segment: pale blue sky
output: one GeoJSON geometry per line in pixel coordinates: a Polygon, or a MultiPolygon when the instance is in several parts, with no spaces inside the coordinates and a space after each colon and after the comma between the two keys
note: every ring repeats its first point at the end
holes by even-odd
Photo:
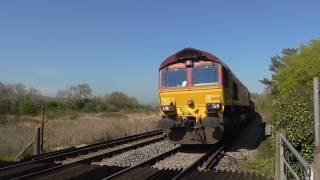
{"type": "Polygon", "coordinates": [[[282,48],[293,47],[298,47],[303,43],[309,43],[311,39],[317,39],[320,35],[319,11],[320,1],[305,1],[277,0],[259,1],[255,0],[247,1],[203,1],[163,0],[159,1],[145,0],[113,0],[106,1],[80,0],[41,0],[37,1],[31,0],[1,0],[0,5],[0,81],[7,83],[20,83],[40,89],[44,95],[54,95],[57,90],[67,86],[82,83],[89,83],[97,96],[114,91],[122,91],[136,97],[143,102],[156,102],[158,71],[159,64],[168,56],[185,47],[193,47],[211,52],[227,63],[241,81],[248,86],[251,91],[262,92],[263,87],[257,80],[270,76],[268,66],[271,56],[281,53],[282,48]]]}

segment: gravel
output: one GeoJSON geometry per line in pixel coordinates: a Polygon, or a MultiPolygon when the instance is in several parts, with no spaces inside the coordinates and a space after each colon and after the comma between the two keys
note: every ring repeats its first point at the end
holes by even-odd
{"type": "Polygon", "coordinates": [[[240,133],[229,149],[225,154],[226,154],[218,163],[216,167],[216,169],[227,170],[241,170],[241,166],[250,160],[254,160],[257,156],[258,152],[257,148],[264,137],[263,138],[264,132],[263,121],[260,116],[257,115],[256,117],[252,119],[249,123],[240,133]]]}
{"type": "Polygon", "coordinates": [[[162,141],[160,142],[154,143],[143,147],[125,152],[118,155],[116,155],[110,158],[105,159],[99,162],[95,162],[92,164],[96,164],[102,166],[106,165],[109,166],[113,166],[128,167],[133,166],[139,163],[149,159],[155,157],[160,154],[170,150],[176,147],[178,147],[177,146],[166,141],[162,141]]]}
{"type": "Polygon", "coordinates": [[[241,164],[245,163],[247,161],[255,158],[257,153],[257,150],[240,149],[240,150],[233,152],[226,152],[225,155],[219,162],[215,168],[221,170],[228,170],[232,171],[241,170],[241,164]]]}
{"type": "Polygon", "coordinates": [[[124,144],[117,145],[113,147],[109,147],[105,149],[99,150],[95,152],[91,152],[87,154],[77,156],[77,157],[72,158],[68,158],[64,160],[60,161],[56,161],[56,163],[68,164],[88,158],[101,155],[115,150],[131,146],[141,143],[146,141],[151,140],[158,137],[162,137],[162,135],[158,135],[160,136],[150,137],[148,138],[135,141],[124,144]]]}
{"type": "Polygon", "coordinates": [[[202,156],[205,154],[201,153],[189,153],[179,152],[175,154],[158,162],[154,165],[151,167],[158,169],[167,169],[165,168],[172,169],[185,169],[197,160],[202,156]]]}

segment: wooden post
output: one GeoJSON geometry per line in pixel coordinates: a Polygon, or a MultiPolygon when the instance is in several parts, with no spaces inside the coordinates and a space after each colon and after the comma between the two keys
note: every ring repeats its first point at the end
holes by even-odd
{"type": "Polygon", "coordinates": [[[315,180],[320,179],[320,98],[319,79],[320,78],[316,77],[313,79],[313,83],[314,101],[314,120],[315,128],[314,126],[315,134],[315,150],[314,154],[313,171],[313,179],[315,180]]]}
{"type": "Polygon", "coordinates": [[[319,79],[320,78],[316,77],[313,79],[313,83],[314,99],[314,120],[315,128],[314,126],[315,132],[315,146],[316,148],[320,146],[320,99],[319,95],[320,91],[319,83],[319,79]]]}
{"type": "Polygon", "coordinates": [[[284,157],[285,159],[284,154],[284,150],[283,145],[280,137],[279,151],[280,151],[279,157],[280,155],[280,165],[279,163],[280,167],[279,165],[280,170],[279,168],[280,172],[280,179],[283,180],[285,179],[285,174],[284,169],[285,171],[284,166],[284,157]]]}
{"type": "Polygon", "coordinates": [[[42,112],[41,127],[41,136],[40,149],[41,155],[43,153],[43,149],[44,137],[44,112],[45,114],[44,109],[44,103],[42,103],[42,112]]]}
{"type": "Polygon", "coordinates": [[[280,151],[281,141],[280,137],[279,132],[277,132],[276,137],[276,147],[275,158],[276,156],[275,163],[275,173],[274,180],[280,180],[280,151]]]}
{"type": "Polygon", "coordinates": [[[104,140],[107,141],[109,140],[108,133],[108,132],[107,130],[104,134],[104,140]]]}
{"type": "Polygon", "coordinates": [[[284,160],[283,162],[284,154],[284,150],[281,139],[280,135],[282,131],[278,131],[276,135],[276,151],[275,158],[276,156],[275,163],[275,174],[274,179],[277,180],[283,180],[285,175],[284,172],[284,160]]]}
{"type": "Polygon", "coordinates": [[[40,153],[40,146],[41,142],[40,144],[41,139],[40,141],[41,135],[41,129],[39,128],[37,128],[36,141],[36,155],[39,155],[40,153]]]}
{"type": "Polygon", "coordinates": [[[313,169],[313,179],[315,180],[320,179],[320,146],[318,146],[315,150],[314,156],[313,169]]]}

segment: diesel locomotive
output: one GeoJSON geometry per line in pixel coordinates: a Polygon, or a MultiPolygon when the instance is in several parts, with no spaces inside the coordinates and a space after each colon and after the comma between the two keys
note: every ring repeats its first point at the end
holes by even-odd
{"type": "Polygon", "coordinates": [[[254,105],[250,98],[250,94],[248,90],[222,61],[212,54],[207,52],[191,48],[185,48],[164,60],[160,66],[159,71],[159,101],[161,117],[160,126],[167,134],[169,141],[176,144],[215,144],[228,134],[232,134],[241,124],[246,122],[249,116],[254,110],[254,105]]]}

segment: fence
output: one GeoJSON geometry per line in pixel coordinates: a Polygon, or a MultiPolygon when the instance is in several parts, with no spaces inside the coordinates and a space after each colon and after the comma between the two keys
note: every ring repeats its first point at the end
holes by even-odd
{"type": "Polygon", "coordinates": [[[313,180],[312,176],[313,172],[312,168],[309,164],[299,153],[290,143],[285,137],[283,133],[279,132],[277,134],[277,158],[275,179],[280,180],[294,179],[301,180],[313,180]]]}

